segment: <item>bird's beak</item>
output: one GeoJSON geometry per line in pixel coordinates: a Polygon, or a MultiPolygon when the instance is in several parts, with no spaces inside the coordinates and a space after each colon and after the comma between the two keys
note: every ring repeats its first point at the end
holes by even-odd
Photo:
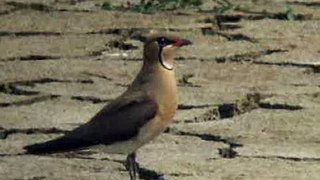
{"type": "Polygon", "coordinates": [[[193,44],[190,40],[184,39],[180,39],[176,41],[173,45],[179,47],[180,47],[193,44]]]}

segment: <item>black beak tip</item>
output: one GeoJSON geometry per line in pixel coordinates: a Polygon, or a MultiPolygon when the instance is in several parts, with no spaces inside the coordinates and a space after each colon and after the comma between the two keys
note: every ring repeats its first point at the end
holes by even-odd
{"type": "Polygon", "coordinates": [[[192,45],[193,44],[190,40],[186,39],[183,39],[183,46],[192,45]]]}

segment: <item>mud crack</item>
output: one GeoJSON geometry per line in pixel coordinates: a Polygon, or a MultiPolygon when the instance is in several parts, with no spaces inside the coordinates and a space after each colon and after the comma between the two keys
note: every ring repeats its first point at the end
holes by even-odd
{"type": "MultiPolygon", "coordinates": [[[[288,17],[288,16],[285,12],[281,12],[275,13],[264,11],[254,11],[246,9],[238,8],[236,8],[235,11],[236,11],[249,14],[250,15],[237,15],[235,16],[239,18],[239,20],[243,19],[250,20],[257,20],[268,19],[285,20],[289,20],[288,17]]],[[[298,13],[294,14],[294,20],[303,21],[307,20],[311,20],[313,16],[311,15],[313,14],[303,14],[298,13]]],[[[228,22],[228,19],[234,19],[233,15],[225,15],[224,20],[228,22]]]]}
{"type": "Polygon", "coordinates": [[[211,35],[217,35],[223,37],[229,41],[244,41],[253,42],[251,43],[257,42],[257,40],[244,34],[238,33],[233,34],[231,33],[225,33],[214,30],[212,27],[205,27],[201,28],[201,31],[204,36],[211,35]]]}
{"type": "Polygon", "coordinates": [[[24,90],[18,87],[14,84],[7,83],[9,84],[0,84],[0,92],[7,94],[16,95],[27,95],[25,96],[35,95],[39,94],[39,91],[30,91],[24,90]]]}
{"type": "Polygon", "coordinates": [[[214,106],[214,105],[207,104],[199,105],[193,105],[179,104],[178,106],[178,110],[186,110],[195,109],[199,109],[206,108],[214,106]]]}
{"type": "Polygon", "coordinates": [[[235,150],[236,146],[235,146],[231,144],[229,144],[229,147],[225,148],[218,148],[218,152],[221,157],[223,158],[227,158],[229,159],[234,158],[238,156],[238,152],[236,151],[235,150]]]}
{"type": "MultiPolygon", "coordinates": [[[[255,52],[250,52],[242,54],[236,54],[232,56],[224,57],[220,57],[214,58],[214,60],[218,63],[225,63],[234,62],[238,63],[241,62],[250,62],[254,64],[265,65],[270,65],[283,66],[290,67],[305,68],[309,68],[314,73],[320,73],[320,65],[318,64],[306,64],[290,62],[269,62],[261,61],[257,60],[258,58],[276,53],[281,53],[288,52],[288,50],[284,49],[266,49],[268,50],[264,50],[255,52]]],[[[212,59],[199,59],[202,61],[211,61],[212,59]]]]}
{"type": "Polygon", "coordinates": [[[32,86],[32,87],[36,85],[34,84],[38,84],[55,83],[74,83],[89,84],[93,84],[94,82],[94,81],[90,79],[80,80],[64,80],[49,78],[43,78],[39,79],[29,80],[24,81],[20,81],[12,82],[17,85],[32,86]]]}
{"type": "Polygon", "coordinates": [[[38,55],[27,55],[29,56],[13,57],[12,57],[4,59],[0,59],[0,61],[17,61],[15,60],[24,61],[34,61],[49,60],[53,60],[62,58],[58,56],[54,56],[38,55]]]}
{"type": "Polygon", "coordinates": [[[203,28],[204,27],[209,27],[206,25],[202,25],[198,26],[189,26],[177,28],[168,27],[166,28],[159,27],[149,28],[110,28],[104,29],[97,31],[93,31],[85,33],[88,34],[110,34],[117,35],[123,38],[124,39],[131,39],[143,42],[147,39],[146,38],[145,34],[151,33],[150,32],[150,30],[155,30],[160,32],[163,31],[178,32],[185,31],[189,31],[195,29],[203,28]]]}
{"type": "MultiPolygon", "coordinates": [[[[265,65],[272,65],[289,67],[306,68],[310,69],[312,73],[320,73],[320,65],[318,64],[308,64],[289,62],[269,62],[257,60],[258,58],[276,53],[281,53],[288,52],[288,50],[284,49],[266,49],[268,50],[264,50],[255,52],[250,52],[242,54],[236,54],[232,56],[223,57],[209,58],[204,59],[204,58],[198,59],[201,61],[210,61],[214,60],[218,63],[228,63],[237,62],[235,63],[244,62],[250,62],[254,64],[265,65]]],[[[190,59],[194,59],[194,57],[190,57],[190,59]]]]}
{"type": "Polygon", "coordinates": [[[178,80],[178,86],[185,87],[195,87],[199,88],[202,86],[198,85],[197,85],[193,83],[188,79],[190,79],[195,76],[193,75],[195,74],[183,74],[181,79],[178,80]]]}
{"type": "Polygon", "coordinates": [[[300,68],[307,68],[311,70],[311,72],[316,73],[320,73],[320,65],[318,64],[304,64],[300,63],[286,62],[265,62],[257,61],[253,61],[254,64],[268,65],[285,66],[287,67],[288,66],[300,68]]]}
{"type": "Polygon", "coordinates": [[[104,52],[108,50],[105,48],[102,49],[90,52],[88,55],[90,57],[94,57],[103,55],[104,52]]]}
{"type": "Polygon", "coordinates": [[[53,10],[53,8],[43,4],[39,3],[24,3],[12,1],[6,2],[7,5],[13,6],[20,9],[30,9],[44,12],[48,12],[53,10]]]}
{"type": "MultiPolygon", "coordinates": [[[[14,12],[19,10],[21,8],[11,8],[13,9],[4,10],[0,12],[0,16],[3,15],[7,15],[14,12]]],[[[0,32],[0,34],[1,34],[1,33],[0,32]]]]}
{"type": "Polygon", "coordinates": [[[294,111],[303,109],[303,107],[298,105],[294,105],[275,103],[263,102],[263,100],[273,95],[265,95],[258,93],[249,93],[243,98],[231,103],[226,103],[217,105],[213,105],[211,106],[216,106],[214,108],[209,110],[202,115],[198,117],[195,117],[194,120],[187,121],[187,123],[201,122],[217,120],[222,120],[227,118],[231,118],[251,111],[259,108],[264,109],[279,110],[283,110],[294,111]]]}
{"type": "Polygon", "coordinates": [[[298,1],[294,1],[292,2],[286,2],[289,4],[296,5],[300,5],[310,7],[319,8],[320,6],[320,2],[310,2],[298,1]]]}
{"type": "Polygon", "coordinates": [[[277,159],[293,161],[298,162],[312,161],[316,161],[316,162],[320,161],[320,158],[306,157],[298,157],[282,156],[250,156],[238,155],[238,157],[247,158],[251,158],[268,159],[277,159]]]}
{"type": "MultiPolygon", "coordinates": [[[[113,81],[115,80],[111,78],[104,75],[93,73],[87,72],[83,72],[83,74],[85,74],[89,76],[96,77],[107,80],[108,81],[113,81]]],[[[116,82],[114,82],[115,85],[121,87],[129,87],[129,84],[125,84],[116,82]]]]}
{"type": "Polygon", "coordinates": [[[20,129],[14,128],[6,129],[2,127],[0,127],[0,139],[5,139],[9,137],[10,135],[17,134],[24,134],[28,135],[33,134],[63,134],[69,132],[66,130],[64,130],[56,128],[34,128],[20,129]]]}
{"type": "Polygon", "coordinates": [[[14,36],[12,37],[17,36],[15,37],[24,36],[58,36],[62,35],[62,33],[56,32],[50,32],[34,31],[24,31],[18,32],[4,31],[0,31],[0,37],[3,36],[14,36]]]}
{"type": "Polygon", "coordinates": [[[57,98],[61,96],[59,95],[45,95],[43,96],[35,97],[30,99],[18,101],[12,102],[2,102],[0,103],[0,107],[4,107],[19,106],[29,105],[40,102],[48,100],[56,99],[57,98]]]}
{"type": "Polygon", "coordinates": [[[124,41],[119,40],[116,40],[108,42],[105,46],[108,47],[115,48],[121,50],[125,50],[125,51],[129,50],[133,50],[138,49],[138,46],[134,46],[133,44],[124,42],[124,41]]]}
{"type": "Polygon", "coordinates": [[[81,101],[86,101],[90,102],[94,104],[103,103],[109,102],[112,100],[108,99],[102,99],[97,97],[89,96],[72,96],[71,99],[81,101]]]}
{"type": "Polygon", "coordinates": [[[239,147],[243,147],[243,144],[239,143],[235,138],[224,138],[218,135],[204,134],[202,134],[182,131],[172,128],[165,130],[165,133],[182,136],[191,136],[200,138],[201,140],[208,141],[221,142],[229,146],[226,148],[219,148],[218,151],[219,155],[224,158],[235,158],[239,154],[234,150],[239,147]]]}
{"type": "Polygon", "coordinates": [[[105,29],[98,31],[94,31],[86,33],[89,34],[112,34],[121,36],[126,38],[130,38],[130,37],[137,40],[144,41],[145,39],[145,37],[141,34],[148,32],[148,30],[151,28],[108,28],[110,29],[105,29]]]}
{"type": "MultiPolygon", "coordinates": [[[[230,56],[215,57],[209,58],[198,58],[193,56],[187,57],[179,57],[175,59],[178,60],[191,60],[210,61],[214,61],[218,63],[236,63],[247,62],[251,62],[255,64],[275,65],[291,65],[287,63],[281,64],[283,63],[273,63],[257,61],[256,59],[257,59],[263,56],[271,55],[275,53],[281,53],[288,52],[288,50],[284,49],[265,49],[267,50],[263,50],[254,52],[249,52],[241,54],[237,54],[230,56]]],[[[303,67],[311,67],[314,65],[308,65],[294,64],[291,66],[297,66],[301,65],[303,67]]]]}
{"type": "Polygon", "coordinates": [[[164,132],[170,134],[182,136],[191,136],[200,138],[201,140],[208,141],[221,142],[226,144],[231,145],[234,147],[242,147],[243,145],[239,143],[238,144],[234,138],[222,138],[222,137],[218,135],[204,134],[188,132],[183,131],[175,129],[176,128],[169,128],[164,132]]]}
{"type": "Polygon", "coordinates": [[[42,180],[48,178],[45,176],[36,176],[32,177],[27,179],[28,180],[42,180]]]}
{"type": "MultiPolygon", "coordinates": [[[[106,44],[105,43],[105,48],[104,48],[94,51],[91,52],[86,56],[93,57],[99,56],[106,55],[105,52],[110,51],[110,49],[116,49],[124,51],[133,50],[135,50],[139,48],[139,47],[134,45],[130,43],[124,42],[125,37],[123,40],[115,40],[111,41],[106,44]]],[[[121,55],[120,53],[116,56],[120,56],[127,57],[126,53],[122,53],[121,55]]],[[[99,58],[95,60],[101,60],[101,58],[99,58]]],[[[130,36],[128,35],[123,35],[126,36],[130,36]]],[[[111,56],[115,56],[114,54],[111,56]]],[[[121,33],[121,31],[118,32],[121,33]]],[[[108,34],[107,31],[106,34],[108,34]]],[[[130,34],[129,31],[128,33],[130,34]]]]}
{"type": "Polygon", "coordinates": [[[65,11],[82,12],[92,12],[88,10],[77,10],[59,9],[40,3],[33,2],[31,3],[26,3],[13,1],[9,1],[5,3],[8,5],[13,6],[17,9],[19,10],[24,9],[29,9],[37,11],[39,11],[47,13],[54,11],[65,11]]]}
{"type": "Polygon", "coordinates": [[[264,50],[256,52],[250,52],[242,54],[236,54],[232,56],[225,57],[221,57],[215,58],[215,61],[219,63],[234,62],[241,62],[245,61],[256,62],[255,59],[256,59],[263,56],[270,55],[276,53],[288,52],[288,50],[282,49],[266,49],[268,50],[264,50]]]}
{"type": "Polygon", "coordinates": [[[284,110],[288,110],[292,111],[299,110],[303,109],[303,107],[296,105],[280,104],[275,103],[277,104],[261,103],[259,103],[259,107],[265,109],[271,109],[284,110]]]}
{"type": "Polygon", "coordinates": [[[184,173],[181,172],[177,173],[168,173],[168,175],[176,177],[185,177],[192,176],[192,173],[184,173]]]}
{"type": "Polygon", "coordinates": [[[56,83],[77,83],[88,84],[92,84],[95,82],[94,81],[90,79],[84,80],[62,80],[50,78],[43,78],[39,79],[29,80],[23,81],[19,81],[9,82],[4,84],[0,84],[0,92],[7,94],[16,95],[24,95],[28,96],[35,95],[39,94],[41,92],[37,91],[25,90],[19,87],[20,86],[26,86],[33,87],[37,84],[56,83]]]}
{"type": "Polygon", "coordinates": [[[94,73],[88,72],[83,72],[83,74],[94,77],[96,77],[110,81],[114,80],[113,79],[108,77],[104,75],[94,73]]]}

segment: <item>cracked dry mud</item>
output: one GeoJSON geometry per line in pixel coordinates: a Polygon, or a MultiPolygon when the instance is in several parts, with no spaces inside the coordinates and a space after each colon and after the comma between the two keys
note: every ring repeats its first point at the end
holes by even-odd
{"type": "Polygon", "coordinates": [[[172,31],[193,41],[194,45],[181,50],[177,59],[177,75],[180,102],[175,121],[165,133],[138,151],[138,160],[147,176],[156,172],[164,174],[165,179],[201,180],[216,179],[320,179],[320,45],[320,4],[316,0],[300,1],[273,0],[269,1],[230,1],[240,6],[219,17],[221,23],[219,29],[211,12],[207,11],[213,6],[213,1],[205,1],[201,11],[194,9],[182,10],[146,15],[131,12],[105,11],[94,5],[103,1],[97,0],[91,1],[87,0],[75,1],[7,0],[0,2],[0,179],[97,179],[120,180],[129,178],[121,162],[126,157],[119,155],[110,155],[94,150],[46,156],[21,155],[23,146],[29,144],[52,139],[85,122],[103,106],[124,91],[141,66],[142,43],[139,39],[140,34],[151,30],[172,31]],[[284,4],[289,4],[297,15],[297,21],[286,21],[283,12],[284,4]]]}

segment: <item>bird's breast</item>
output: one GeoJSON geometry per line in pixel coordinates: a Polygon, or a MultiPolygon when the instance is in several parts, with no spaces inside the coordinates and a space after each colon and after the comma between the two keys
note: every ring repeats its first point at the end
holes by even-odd
{"type": "Polygon", "coordinates": [[[147,122],[143,127],[141,127],[135,141],[138,145],[136,146],[139,147],[153,139],[159,135],[169,126],[172,121],[176,111],[178,102],[177,95],[177,87],[176,82],[175,75],[173,71],[164,70],[164,68],[159,68],[158,70],[154,71],[143,81],[136,81],[138,82],[142,82],[141,86],[141,90],[145,91],[148,95],[157,105],[157,109],[155,117],[147,122]]]}
{"type": "Polygon", "coordinates": [[[177,93],[177,87],[176,82],[175,75],[173,71],[164,70],[164,71],[159,72],[155,78],[157,79],[154,82],[154,91],[150,91],[154,94],[152,95],[158,106],[158,113],[159,117],[163,123],[170,123],[172,120],[176,111],[178,102],[177,93]]]}

